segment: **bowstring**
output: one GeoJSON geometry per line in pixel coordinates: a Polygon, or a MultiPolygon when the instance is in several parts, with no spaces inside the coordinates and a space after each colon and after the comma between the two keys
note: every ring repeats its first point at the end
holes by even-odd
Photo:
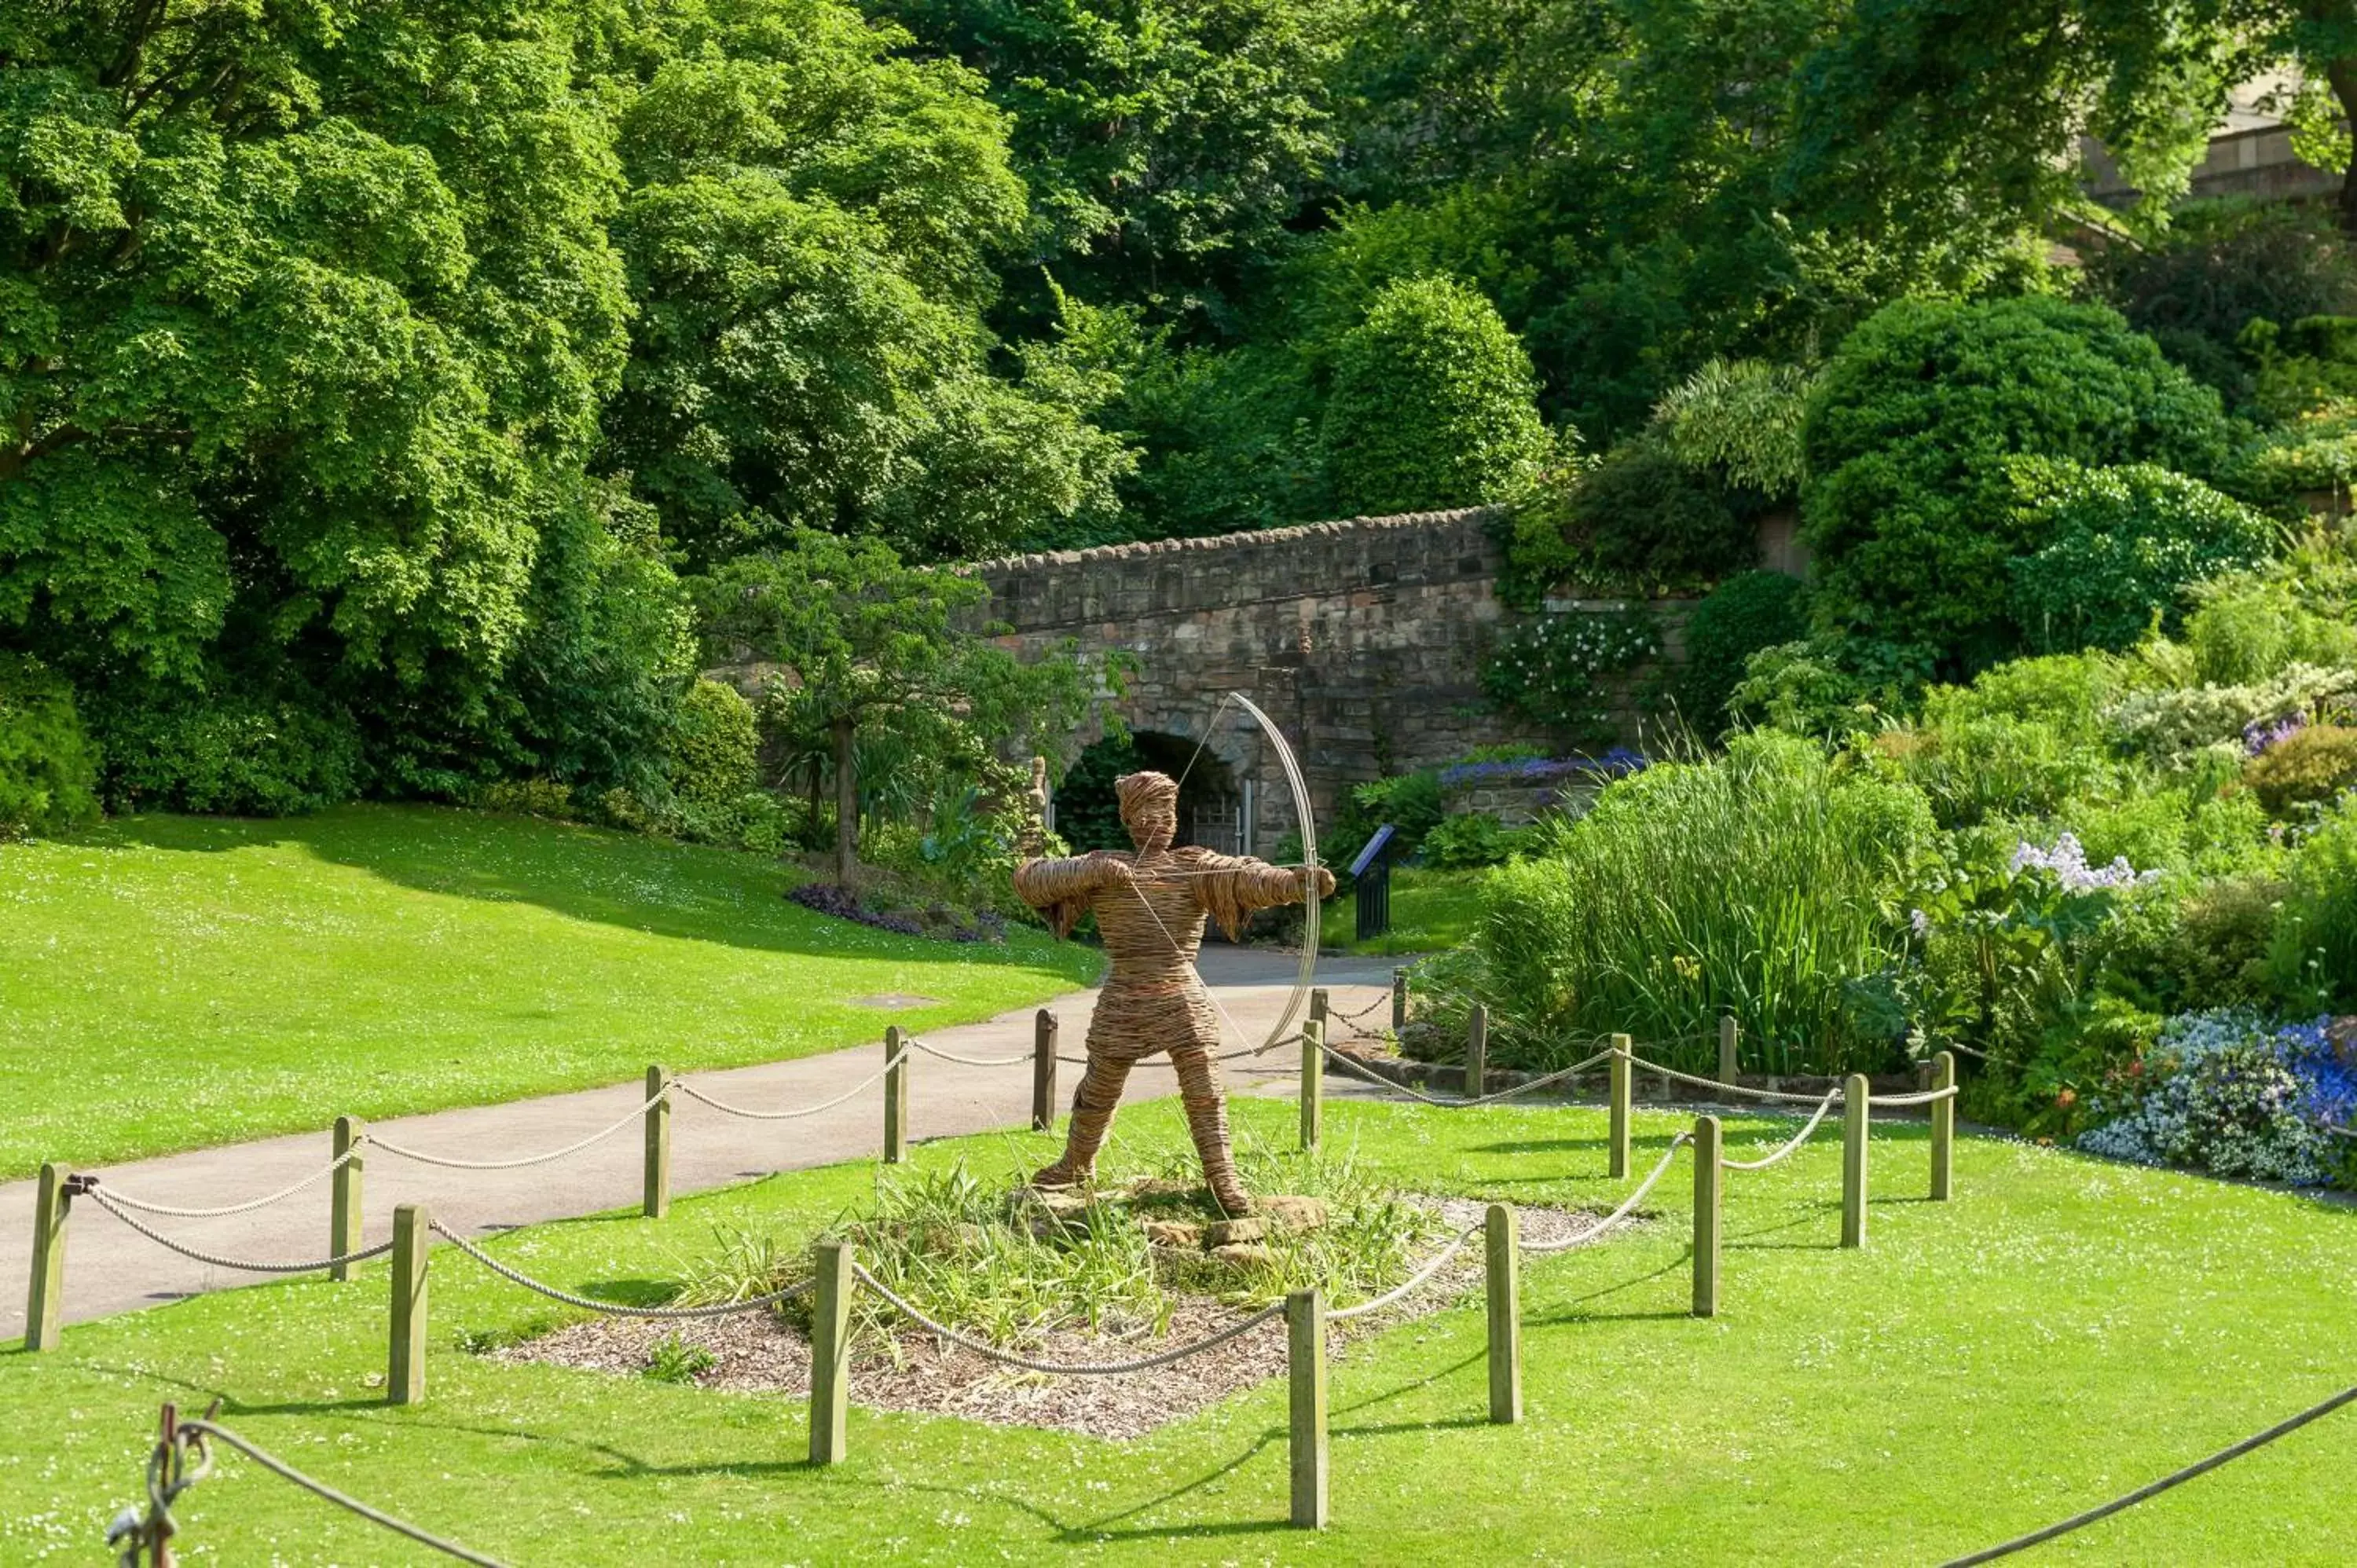
{"type": "Polygon", "coordinates": [[[1231,692],[1224,694],[1206,720],[1195,747],[1178,779],[1178,786],[1181,790],[1191,769],[1206,746],[1220,716],[1232,703],[1236,694],[1231,692]]]}

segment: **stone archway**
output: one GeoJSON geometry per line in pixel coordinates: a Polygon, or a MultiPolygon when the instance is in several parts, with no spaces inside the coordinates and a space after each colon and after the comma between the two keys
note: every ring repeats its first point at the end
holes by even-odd
{"type": "Polygon", "coordinates": [[[1248,851],[1253,835],[1243,810],[1251,789],[1234,764],[1215,746],[1167,730],[1135,729],[1123,740],[1101,738],[1084,748],[1053,797],[1056,827],[1076,851],[1130,847],[1113,798],[1112,781],[1122,773],[1143,768],[1161,771],[1180,781],[1178,843],[1201,845],[1228,854],[1248,851]]]}

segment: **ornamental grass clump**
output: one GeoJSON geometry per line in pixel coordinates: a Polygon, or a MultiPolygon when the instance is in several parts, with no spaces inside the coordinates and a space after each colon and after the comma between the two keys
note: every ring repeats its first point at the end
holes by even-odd
{"type": "Polygon", "coordinates": [[[1864,1071],[1890,1065],[1904,1022],[1889,996],[1904,954],[1902,891],[1935,831],[1921,793],[1792,736],[1758,733],[1737,738],[1723,759],[1661,764],[1611,786],[1585,818],[1554,827],[1543,851],[1491,874],[1474,939],[1476,991],[1491,1010],[1493,1061],[1539,1069],[1568,1065],[1583,1040],[1613,1031],[1635,1035],[1652,1058],[1690,1069],[1716,1062],[1710,1034],[1720,1013],[1733,1013],[1745,1033],[1745,1067],[1774,1072],[1864,1071]]]}

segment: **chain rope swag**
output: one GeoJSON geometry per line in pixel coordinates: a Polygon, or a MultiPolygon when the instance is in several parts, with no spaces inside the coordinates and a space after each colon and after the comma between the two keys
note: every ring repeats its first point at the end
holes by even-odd
{"type": "Polygon", "coordinates": [[[165,1407],[166,1432],[148,1460],[146,1474],[147,1509],[127,1509],[110,1525],[106,1544],[119,1549],[118,1568],[145,1568],[148,1563],[167,1561],[167,1542],[180,1531],[170,1507],[187,1490],[211,1477],[217,1466],[210,1444],[217,1440],[283,1479],[377,1526],[451,1558],[483,1568],[507,1568],[500,1561],[435,1534],[361,1500],[307,1475],[278,1456],[210,1419],[176,1421],[169,1405],[165,1407]]]}

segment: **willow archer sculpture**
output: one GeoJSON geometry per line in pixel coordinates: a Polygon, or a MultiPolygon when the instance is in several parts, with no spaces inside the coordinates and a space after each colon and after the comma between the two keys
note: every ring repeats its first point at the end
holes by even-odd
{"type": "Polygon", "coordinates": [[[1177,1073],[1189,1126],[1212,1196],[1230,1215],[1248,1213],[1252,1202],[1235,1170],[1221,1079],[1213,1057],[1220,1039],[1217,1013],[1193,968],[1208,918],[1216,918],[1232,940],[1254,910],[1303,901],[1305,882],[1314,872],[1321,897],[1332,892],[1333,877],[1325,868],[1288,868],[1195,847],[1171,848],[1177,827],[1178,784],[1165,774],[1148,771],[1127,775],[1114,781],[1122,822],[1137,847],[1135,854],[1100,850],[1079,857],[1028,860],[1015,871],[1015,890],[1063,937],[1084,913],[1093,911],[1111,964],[1086,1039],[1088,1063],[1074,1100],[1068,1143],[1062,1157],[1033,1178],[1038,1187],[1069,1187],[1088,1181],[1131,1069],[1139,1060],[1167,1050],[1177,1073]]]}

